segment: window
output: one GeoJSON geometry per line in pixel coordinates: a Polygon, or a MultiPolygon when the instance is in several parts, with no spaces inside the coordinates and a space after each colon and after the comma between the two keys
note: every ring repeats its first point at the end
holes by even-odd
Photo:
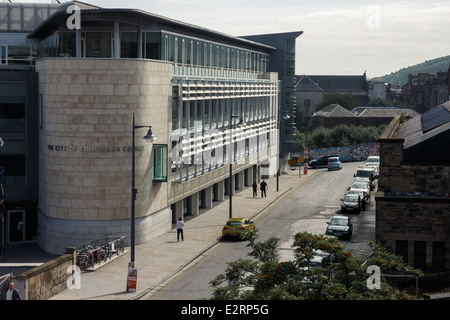
{"type": "Polygon", "coordinates": [[[444,269],[445,267],[445,243],[443,242],[433,242],[432,264],[433,268],[440,269],[444,269]]]}
{"type": "Polygon", "coordinates": [[[153,158],[152,164],[152,168],[153,174],[152,181],[157,182],[167,182],[167,159],[168,149],[167,145],[157,144],[153,144],[152,160],[153,158]]]}
{"type": "Polygon", "coordinates": [[[405,263],[408,263],[408,241],[404,240],[397,240],[396,243],[396,255],[402,257],[405,263]]]}
{"type": "Polygon", "coordinates": [[[112,57],[112,41],[111,32],[85,32],[86,46],[86,57],[112,57]]]}
{"type": "Polygon", "coordinates": [[[426,242],[424,241],[415,241],[414,244],[414,267],[421,269],[424,269],[426,266],[426,242]]]}
{"type": "Polygon", "coordinates": [[[161,44],[160,43],[161,34],[157,32],[147,32],[145,38],[145,55],[144,55],[146,59],[153,59],[157,60],[160,59],[161,44]]]}
{"type": "Polygon", "coordinates": [[[8,64],[7,61],[7,46],[5,45],[0,45],[0,64],[8,64]]]}
{"type": "Polygon", "coordinates": [[[137,44],[138,40],[138,36],[137,32],[121,32],[120,37],[121,41],[120,42],[121,46],[120,50],[121,58],[137,58],[138,56],[138,46],[137,44]]]}

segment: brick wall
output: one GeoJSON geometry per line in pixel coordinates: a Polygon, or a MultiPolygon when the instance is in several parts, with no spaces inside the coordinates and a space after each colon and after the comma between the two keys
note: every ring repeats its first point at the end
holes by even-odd
{"type": "Polygon", "coordinates": [[[395,139],[394,134],[398,125],[398,121],[392,121],[380,139],[380,161],[379,190],[376,195],[376,240],[383,244],[395,254],[398,240],[407,241],[408,264],[413,265],[415,256],[414,248],[416,240],[426,242],[426,268],[433,268],[433,245],[437,242],[445,243],[444,256],[446,268],[450,268],[450,199],[447,195],[449,191],[449,173],[450,167],[435,165],[422,165],[404,162],[403,149],[404,139],[395,139]]]}

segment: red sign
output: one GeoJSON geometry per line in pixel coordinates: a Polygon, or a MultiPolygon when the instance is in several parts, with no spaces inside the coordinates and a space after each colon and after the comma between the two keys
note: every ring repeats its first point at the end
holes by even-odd
{"type": "Polygon", "coordinates": [[[126,291],[129,292],[130,290],[134,290],[134,292],[136,292],[137,280],[137,268],[134,262],[129,262],[128,267],[127,282],[127,286],[126,291]]]}

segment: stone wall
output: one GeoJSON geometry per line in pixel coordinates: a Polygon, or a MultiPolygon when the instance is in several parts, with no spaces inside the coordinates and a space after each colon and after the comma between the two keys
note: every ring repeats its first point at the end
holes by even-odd
{"type": "Polygon", "coordinates": [[[45,300],[67,289],[67,281],[71,275],[68,271],[69,267],[76,265],[76,249],[71,249],[66,251],[67,253],[43,264],[42,265],[17,275],[17,280],[24,283],[25,293],[24,299],[29,300],[45,300]]]}
{"type": "MultiPolygon", "coordinates": [[[[169,132],[171,125],[172,64],[160,61],[127,59],[46,58],[36,61],[36,70],[39,74],[39,91],[42,101],[40,118],[39,145],[39,246],[48,253],[61,254],[67,246],[73,246],[109,235],[128,236],[122,232],[129,224],[131,207],[132,125],[133,112],[136,118],[136,126],[152,126],[153,133],[158,139],[155,143],[170,145],[169,132]]],[[[135,234],[139,240],[157,236],[171,229],[171,215],[168,203],[168,188],[165,182],[152,182],[151,157],[152,145],[142,140],[148,128],[136,128],[136,187],[138,191],[136,202],[136,221],[156,220],[162,222],[143,231],[148,234],[135,234]],[[167,214],[167,218],[148,219],[153,215],[162,212],[167,214]]]]}
{"type": "Polygon", "coordinates": [[[433,242],[445,242],[445,266],[450,269],[450,198],[398,197],[387,197],[377,194],[376,201],[376,239],[396,253],[396,240],[404,240],[408,241],[408,264],[414,265],[414,241],[425,241],[427,244],[427,266],[432,268],[432,246],[433,242]]]}
{"type": "Polygon", "coordinates": [[[376,195],[376,239],[395,253],[397,248],[397,241],[407,241],[408,264],[414,265],[415,254],[414,250],[415,242],[422,241],[426,243],[426,268],[433,268],[433,246],[435,242],[444,243],[445,268],[450,268],[450,227],[449,166],[423,165],[404,162],[404,139],[395,139],[395,133],[399,125],[398,117],[393,120],[380,138],[380,159],[379,190],[376,195]]]}

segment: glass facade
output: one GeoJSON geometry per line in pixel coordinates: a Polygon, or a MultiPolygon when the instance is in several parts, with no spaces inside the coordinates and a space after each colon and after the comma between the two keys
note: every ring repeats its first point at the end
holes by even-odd
{"type": "Polygon", "coordinates": [[[232,162],[238,161],[258,152],[265,150],[276,143],[275,135],[277,112],[277,84],[269,81],[218,81],[214,80],[206,81],[179,79],[175,78],[173,84],[172,127],[172,178],[176,181],[184,181],[195,177],[232,162]],[[232,137],[233,142],[229,143],[232,137]]]}
{"type": "Polygon", "coordinates": [[[3,147],[0,156],[0,167],[5,167],[5,174],[7,178],[7,183],[8,189],[26,189],[26,135],[26,103],[27,96],[25,83],[0,83],[0,136],[3,140],[8,142],[3,147]]]}
{"type": "MultiPolygon", "coordinates": [[[[170,61],[177,65],[204,67],[211,69],[219,69],[236,70],[259,73],[264,73],[269,71],[270,56],[265,53],[222,44],[217,42],[190,37],[179,34],[156,31],[142,31],[142,52],[139,54],[139,35],[137,31],[122,31],[120,35],[120,58],[140,58],[170,61]]],[[[114,34],[111,27],[103,27],[104,31],[91,31],[87,30],[80,32],[81,42],[81,57],[100,57],[105,58],[114,57],[113,47],[114,39],[114,34]]],[[[61,56],[72,57],[76,56],[76,33],[72,31],[58,31],[41,42],[41,57],[50,56],[61,56]]]]}

